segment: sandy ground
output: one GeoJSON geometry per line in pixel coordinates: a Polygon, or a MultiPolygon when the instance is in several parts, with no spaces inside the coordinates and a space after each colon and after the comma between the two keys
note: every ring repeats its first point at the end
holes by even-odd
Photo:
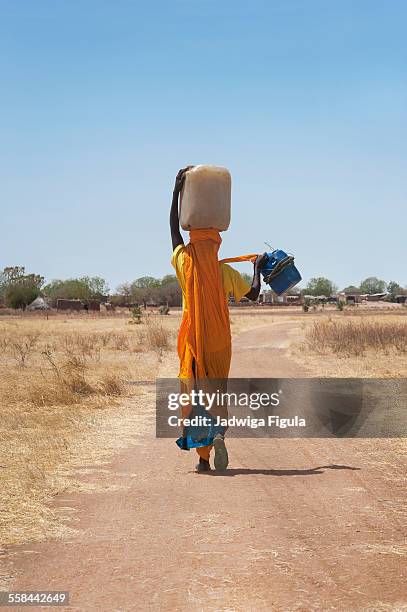
{"type": "MultiPolygon", "coordinates": [[[[70,517],[71,532],[65,539],[20,546],[5,551],[9,575],[7,589],[70,590],[70,610],[93,610],[295,611],[322,610],[354,611],[407,610],[407,555],[405,501],[406,450],[402,440],[229,440],[230,468],[225,474],[198,475],[193,471],[195,455],[178,452],[173,441],[154,439],[154,388],[146,388],[143,401],[126,406],[136,425],[138,441],[103,464],[82,465],[75,475],[89,485],[89,493],[60,494],[52,504],[70,517]]],[[[306,372],[284,354],[290,339],[290,325],[283,323],[244,332],[235,341],[231,375],[261,377],[306,376],[306,372]]]]}

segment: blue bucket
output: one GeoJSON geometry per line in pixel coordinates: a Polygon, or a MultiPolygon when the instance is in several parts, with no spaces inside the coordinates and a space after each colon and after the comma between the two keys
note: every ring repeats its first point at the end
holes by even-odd
{"type": "Polygon", "coordinates": [[[277,295],[281,295],[301,281],[301,276],[294,264],[294,257],[281,250],[277,249],[267,254],[267,260],[261,271],[264,280],[277,295]]]}

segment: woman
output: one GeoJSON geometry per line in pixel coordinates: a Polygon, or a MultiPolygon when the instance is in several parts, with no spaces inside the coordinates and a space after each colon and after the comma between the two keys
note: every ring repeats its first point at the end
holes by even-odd
{"type": "MultiPolygon", "coordinates": [[[[170,222],[173,252],[172,260],[183,294],[183,315],[178,338],[178,353],[180,361],[180,380],[189,390],[199,381],[226,380],[229,373],[231,357],[231,337],[228,304],[228,297],[233,294],[236,304],[244,295],[251,300],[257,300],[260,290],[260,271],[267,255],[250,255],[218,261],[218,252],[221,241],[220,233],[214,229],[190,230],[190,242],[185,246],[179,228],[178,200],[185,178],[185,173],[193,166],[189,166],[178,171],[175,183],[170,216],[170,222]],[[254,274],[251,288],[237,271],[224,261],[246,261],[254,259],[254,274]]],[[[216,448],[214,462],[216,470],[226,470],[228,463],[228,455],[224,439],[225,429],[216,431],[212,427],[207,435],[199,437],[185,433],[176,443],[185,450],[195,447],[199,456],[197,472],[206,472],[210,470],[210,454],[212,447],[216,448]]],[[[210,415],[226,415],[221,413],[223,408],[218,406],[210,415]]],[[[190,414],[191,406],[182,413],[184,418],[190,414]]]]}

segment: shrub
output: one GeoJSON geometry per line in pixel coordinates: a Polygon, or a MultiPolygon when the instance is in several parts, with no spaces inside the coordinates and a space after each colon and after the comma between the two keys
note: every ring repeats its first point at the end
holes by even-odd
{"type": "Polygon", "coordinates": [[[132,315],[134,322],[139,323],[141,323],[141,319],[142,315],[141,310],[139,306],[135,306],[132,310],[132,315]]]}
{"type": "Polygon", "coordinates": [[[168,350],[170,343],[170,332],[163,325],[155,323],[149,323],[146,336],[146,341],[148,349],[157,351],[161,353],[164,350],[168,350]]]}
{"type": "Polygon", "coordinates": [[[38,333],[33,332],[21,337],[17,337],[11,341],[11,348],[14,356],[18,364],[22,367],[24,367],[29,356],[35,347],[38,341],[39,337],[38,333]]]}
{"type": "Polygon", "coordinates": [[[28,286],[17,284],[12,284],[6,291],[5,297],[5,301],[6,305],[14,309],[22,308],[23,310],[33,301],[40,295],[40,289],[35,286],[28,286]]]}
{"type": "Polygon", "coordinates": [[[123,394],[125,389],[123,380],[117,376],[111,373],[107,373],[99,383],[100,390],[104,395],[111,396],[119,396],[123,394]]]}

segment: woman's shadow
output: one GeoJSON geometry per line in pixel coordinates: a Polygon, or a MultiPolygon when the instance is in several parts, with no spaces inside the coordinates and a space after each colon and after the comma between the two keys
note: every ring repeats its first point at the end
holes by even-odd
{"type": "Polygon", "coordinates": [[[362,468],[343,465],[331,464],[332,465],[319,466],[314,468],[304,469],[259,469],[241,468],[229,469],[223,472],[214,470],[200,473],[203,475],[229,477],[241,475],[254,475],[277,476],[302,476],[323,474],[326,469],[339,470],[359,470],[362,468]]]}

